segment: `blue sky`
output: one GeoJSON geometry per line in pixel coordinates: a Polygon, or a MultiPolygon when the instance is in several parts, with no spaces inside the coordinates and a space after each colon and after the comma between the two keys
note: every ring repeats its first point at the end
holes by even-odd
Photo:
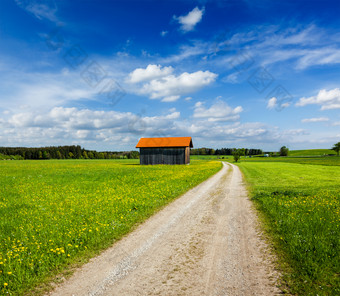
{"type": "Polygon", "coordinates": [[[339,1],[157,1],[73,1],[3,0],[0,4],[0,146],[42,146],[79,144],[88,149],[105,150],[133,150],[140,137],[193,136],[194,147],[245,147],[276,151],[284,144],[291,149],[329,148],[340,139],[340,20],[338,16],[340,5],[339,1]]]}

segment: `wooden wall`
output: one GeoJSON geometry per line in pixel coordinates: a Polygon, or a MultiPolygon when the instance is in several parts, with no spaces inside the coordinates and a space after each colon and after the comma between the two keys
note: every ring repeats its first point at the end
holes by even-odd
{"type": "Polygon", "coordinates": [[[140,165],[159,164],[185,164],[190,163],[190,147],[181,147],[179,148],[140,148],[140,165]]]}

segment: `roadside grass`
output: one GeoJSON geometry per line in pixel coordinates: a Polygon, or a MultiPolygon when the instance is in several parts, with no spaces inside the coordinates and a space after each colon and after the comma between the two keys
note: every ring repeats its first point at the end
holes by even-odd
{"type": "Polygon", "coordinates": [[[43,293],[37,287],[47,282],[73,265],[85,261],[90,257],[111,245],[134,227],[172,200],[217,172],[222,167],[219,161],[207,161],[193,160],[190,165],[163,166],[140,166],[137,160],[49,160],[47,161],[5,161],[0,163],[0,295],[35,295],[43,293]]]}
{"type": "MultiPolygon", "coordinates": [[[[279,255],[280,261],[284,267],[284,279],[289,288],[290,293],[298,295],[340,295],[340,187],[340,170],[339,163],[331,166],[328,160],[321,159],[317,164],[312,159],[312,164],[306,164],[303,159],[298,163],[290,163],[290,158],[283,158],[288,162],[260,161],[243,161],[238,164],[250,186],[251,195],[257,207],[263,214],[265,228],[273,239],[274,245],[279,255]],[[321,161],[325,161],[325,165],[321,165],[321,161]]],[[[330,157],[333,161],[338,158],[330,157]]]]}

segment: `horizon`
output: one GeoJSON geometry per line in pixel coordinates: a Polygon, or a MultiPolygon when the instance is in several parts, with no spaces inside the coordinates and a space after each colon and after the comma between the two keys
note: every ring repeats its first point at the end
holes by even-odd
{"type": "Polygon", "coordinates": [[[196,147],[219,149],[224,147],[261,149],[265,151],[278,151],[283,145],[292,150],[329,149],[340,140],[340,25],[338,1],[196,1],[78,1],[5,0],[0,2],[0,39],[2,45],[0,49],[0,147],[36,147],[81,145],[85,150],[108,151],[132,151],[141,137],[166,137],[191,136],[196,147]]]}

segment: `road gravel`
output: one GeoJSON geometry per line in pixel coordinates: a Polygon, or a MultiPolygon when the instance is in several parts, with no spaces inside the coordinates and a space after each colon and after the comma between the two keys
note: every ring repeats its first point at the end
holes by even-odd
{"type": "Polygon", "coordinates": [[[49,295],[56,296],[73,296],[146,295],[219,295],[276,295],[281,294],[277,286],[279,275],[274,268],[268,246],[262,238],[256,213],[248,196],[239,167],[223,162],[223,168],[215,175],[189,191],[160,211],[118,242],[75,272],[73,276],[55,288],[49,295]]]}

